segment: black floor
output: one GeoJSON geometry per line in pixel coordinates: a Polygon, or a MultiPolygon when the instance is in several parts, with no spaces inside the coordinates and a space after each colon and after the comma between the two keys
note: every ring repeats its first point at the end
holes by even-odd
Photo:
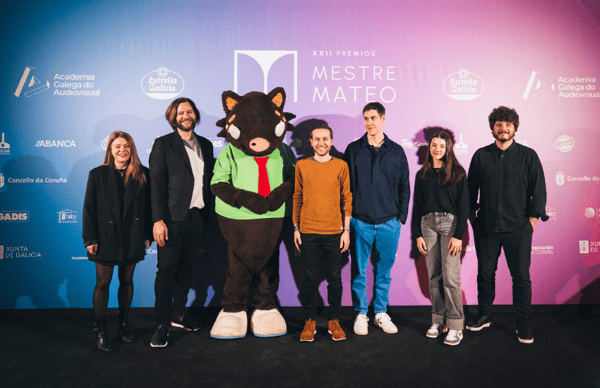
{"type": "MultiPolygon", "coordinates": [[[[371,324],[368,336],[355,336],[352,330],[354,314],[350,308],[344,307],[342,325],[348,336],[347,341],[333,342],[327,332],[327,320],[318,321],[318,331],[314,343],[300,343],[298,339],[303,326],[300,308],[282,308],[288,324],[288,335],[275,338],[257,338],[250,333],[243,339],[225,341],[210,338],[209,331],[219,309],[204,309],[192,311],[205,325],[199,332],[191,333],[178,329],[171,329],[168,348],[158,349],[149,347],[154,322],[151,309],[132,310],[131,323],[140,337],[136,343],[122,346],[116,353],[102,354],[93,348],[93,319],[89,310],[33,311],[0,311],[0,387],[447,387],[600,387],[600,305],[584,306],[535,306],[531,324],[535,338],[534,344],[524,345],[517,341],[513,314],[509,306],[496,306],[493,327],[475,333],[466,331],[462,343],[455,347],[445,346],[442,338],[432,340],[424,336],[431,323],[427,307],[391,307],[390,315],[399,328],[399,334],[389,336],[371,324]]],[[[111,315],[109,333],[113,336],[116,319],[111,315]]],[[[472,307],[467,310],[472,314],[477,311],[472,307]]]]}

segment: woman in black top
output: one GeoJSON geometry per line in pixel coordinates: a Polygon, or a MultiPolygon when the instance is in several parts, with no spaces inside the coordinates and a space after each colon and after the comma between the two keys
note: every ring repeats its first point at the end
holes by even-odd
{"type": "Polygon", "coordinates": [[[464,318],[460,280],[460,253],[462,249],[462,236],[466,230],[469,211],[468,189],[465,170],[458,162],[454,154],[452,139],[445,130],[435,133],[430,141],[426,161],[416,177],[414,195],[413,222],[418,250],[425,256],[429,279],[429,287],[432,306],[432,326],[427,332],[427,337],[436,338],[449,328],[449,332],[444,343],[450,345],[457,345],[461,342],[464,318]]]}
{"type": "Polygon", "coordinates": [[[109,295],[109,288],[115,264],[119,266],[118,274],[120,283],[118,292],[119,312],[116,338],[124,343],[133,343],[135,338],[128,325],[128,314],[133,295],[133,286],[132,279],[136,263],[144,259],[145,249],[149,248],[152,236],[149,177],[147,168],[141,165],[133,140],[130,135],[124,132],[113,132],[109,137],[104,164],[90,171],[84,201],[82,234],[89,260],[95,262],[97,279],[93,295],[95,345],[100,350],[110,352],[115,350],[108,337],[106,327],[106,312],[109,295]]]}

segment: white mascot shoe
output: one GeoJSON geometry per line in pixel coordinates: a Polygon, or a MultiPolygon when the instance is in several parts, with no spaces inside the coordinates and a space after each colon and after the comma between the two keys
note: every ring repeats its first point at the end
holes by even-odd
{"type": "Polygon", "coordinates": [[[245,337],[247,330],[248,321],[247,318],[247,313],[244,311],[233,313],[228,313],[221,310],[211,330],[210,335],[211,337],[219,339],[236,339],[245,337]]]}
{"type": "Polygon", "coordinates": [[[287,326],[283,317],[280,313],[277,308],[274,308],[269,310],[254,310],[251,320],[251,328],[255,336],[260,337],[273,337],[285,335],[287,332],[287,326]]]}

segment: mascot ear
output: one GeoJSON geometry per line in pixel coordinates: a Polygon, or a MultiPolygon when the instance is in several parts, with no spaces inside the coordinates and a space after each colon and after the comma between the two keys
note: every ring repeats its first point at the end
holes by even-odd
{"type": "Polygon", "coordinates": [[[227,138],[227,133],[228,133],[226,129],[224,127],[217,135],[217,137],[227,138]]]}
{"type": "Polygon", "coordinates": [[[277,107],[280,111],[282,111],[285,103],[286,97],[285,90],[281,87],[275,87],[270,93],[269,91],[268,97],[277,107]]]}
{"type": "Polygon", "coordinates": [[[237,105],[241,98],[239,95],[232,91],[225,91],[222,95],[222,99],[223,107],[227,115],[236,105],[237,105]]]}

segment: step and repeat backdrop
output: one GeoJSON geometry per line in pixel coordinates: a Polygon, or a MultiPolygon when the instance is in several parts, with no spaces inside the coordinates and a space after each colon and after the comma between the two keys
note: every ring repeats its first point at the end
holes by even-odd
{"type": "MultiPolygon", "coordinates": [[[[522,119],[515,140],[537,151],[545,170],[550,221],[538,224],[533,238],[531,271],[534,304],[600,303],[600,44],[600,13],[598,1],[429,1],[425,2],[351,1],[194,1],[174,0],[161,2],[65,1],[60,3],[36,1],[3,4],[0,29],[3,38],[0,143],[0,309],[91,308],[96,268],[87,259],[81,235],[83,198],[89,171],[103,162],[108,134],[118,129],[132,134],[141,160],[146,167],[154,138],[172,131],[163,116],[172,99],[183,96],[194,99],[203,117],[196,132],[213,141],[216,157],[226,144],[214,122],[224,117],[220,94],[229,89],[241,94],[283,86],[287,93],[285,111],[295,113],[297,130],[285,139],[300,158],[310,155],[309,133],[316,120],[326,120],[334,131],[334,156],[341,156],[349,143],[364,134],[362,107],[370,101],[381,101],[387,110],[384,132],[406,150],[412,184],[427,151],[427,136],[440,128],[453,132],[459,161],[467,169],[474,151],[494,141],[487,122],[488,113],[500,104],[515,108],[522,119]]],[[[392,274],[390,305],[429,305],[425,259],[415,252],[409,221],[403,228],[392,274]]],[[[220,305],[226,269],[226,244],[213,219],[197,269],[189,304],[199,306],[220,305]]],[[[289,243],[281,245],[279,297],[283,306],[297,306],[302,270],[301,259],[289,243]]],[[[134,307],[154,306],[153,286],[156,269],[156,247],[154,243],[136,269],[134,307]]],[[[477,304],[477,260],[470,226],[462,260],[463,299],[466,304],[477,304]]],[[[502,255],[497,274],[497,304],[512,304],[512,280],[502,255]]],[[[343,304],[351,305],[349,257],[345,257],[343,304]]],[[[111,287],[110,307],[116,307],[116,274],[111,287]]],[[[326,301],[326,283],[323,279],[318,290],[326,301]]]]}

